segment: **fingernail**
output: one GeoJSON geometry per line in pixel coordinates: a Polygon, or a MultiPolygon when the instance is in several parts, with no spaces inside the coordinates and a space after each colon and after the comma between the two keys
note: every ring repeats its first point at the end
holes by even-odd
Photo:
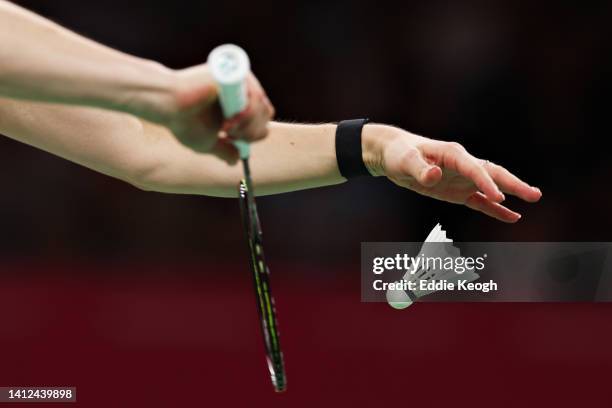
{"type": "Polygon", "coordinates": [[[541,190],[539,188],[535,187],[531,187],[532,190],[540,194],[541,194],[541,190]]]}
{"type": "Polygon", "coordinates": [[[504,194],[500,191],[498,191],[499,194],[501,198],[501,201],[505,201],[506,198],[504,194]]]}

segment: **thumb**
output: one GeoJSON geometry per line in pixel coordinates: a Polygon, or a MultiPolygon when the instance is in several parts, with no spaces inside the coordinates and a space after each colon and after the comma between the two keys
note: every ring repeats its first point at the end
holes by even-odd
{"type": "Polygon", "coordinates": [[[426,187],[431,187],[437,184],[442,179],[442,169],[438,166],[428,163],[423,157],[420,151],[416,148],[412,148],[405,153],[401,163],[401,171],[406,175],[411,176],[420,184],[426,187]]]}

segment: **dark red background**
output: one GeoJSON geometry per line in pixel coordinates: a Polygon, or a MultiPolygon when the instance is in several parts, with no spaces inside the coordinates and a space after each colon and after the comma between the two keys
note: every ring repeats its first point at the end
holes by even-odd
{"type": "Polygon", "coordinates": [[[322,279],[316,282],[309,278],[310,269],[277,264],[274,284],[289,380],[287,393],[275,395],[268,378],[249,277],[245,270],[225,265],[170,266],[150,265],[100,265],[95,278],[84,278],[88,265],[10,265],[12,271],[34,277],[4,279],[0,293],[0,348],[3,352],[0,385],[76,385],[79,405],[90,407],[126,406],[233,406],[258,405],[308,407],[318,404],[325,406],[407,405],[442,406],[604,406],[609,397],[609,370],[612,364],[610,317],[611,304],[418,304],[399,312],[383,304],[366,304],[359,301],[358,279],[322,279]],[[212,277],[176,278],[176,271],[193,272],[205,267],[219,272],[212,277]],[[132,278],[134,272],[146,272],[146,277],[132,278]],[[103,278],[104,272],[115,273],[115,277],[103,278]],[[237,279],[222,276],[230,271],[237,279]]]}

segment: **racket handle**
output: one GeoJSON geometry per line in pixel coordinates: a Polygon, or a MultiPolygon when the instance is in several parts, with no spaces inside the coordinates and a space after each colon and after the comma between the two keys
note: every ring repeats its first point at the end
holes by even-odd
{"type": "MultiPolygon", "coordinates": [[[[220,104],[225,118],[229,118],[243,111],[248,105],[248,100],[246,80],[250,70],[250,64],[248,56],[244,50],[240,47],[232,44],[225,44],[215,48],[208,56],[208,62],[213,78],[218,86],[220,104]]],[[[250,152],[250,146],[248,142],[240,140],[234,142],[235,147],[238,149],[241,159],[248,159],[250,152]]]]}

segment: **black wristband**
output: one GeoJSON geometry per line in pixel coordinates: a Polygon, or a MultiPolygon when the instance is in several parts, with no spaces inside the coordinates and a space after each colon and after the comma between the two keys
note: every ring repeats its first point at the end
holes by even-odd
{"type": "Polygon", "coordinates": [[[339,171],[344,178],[348,179],[363,176],[371,176],[363,161],[362,152],[362,129],[365,124],[369,122],[369,119],[354,119],[341,121],[337,126],[335,140],[336,154],[339,171]]]}

